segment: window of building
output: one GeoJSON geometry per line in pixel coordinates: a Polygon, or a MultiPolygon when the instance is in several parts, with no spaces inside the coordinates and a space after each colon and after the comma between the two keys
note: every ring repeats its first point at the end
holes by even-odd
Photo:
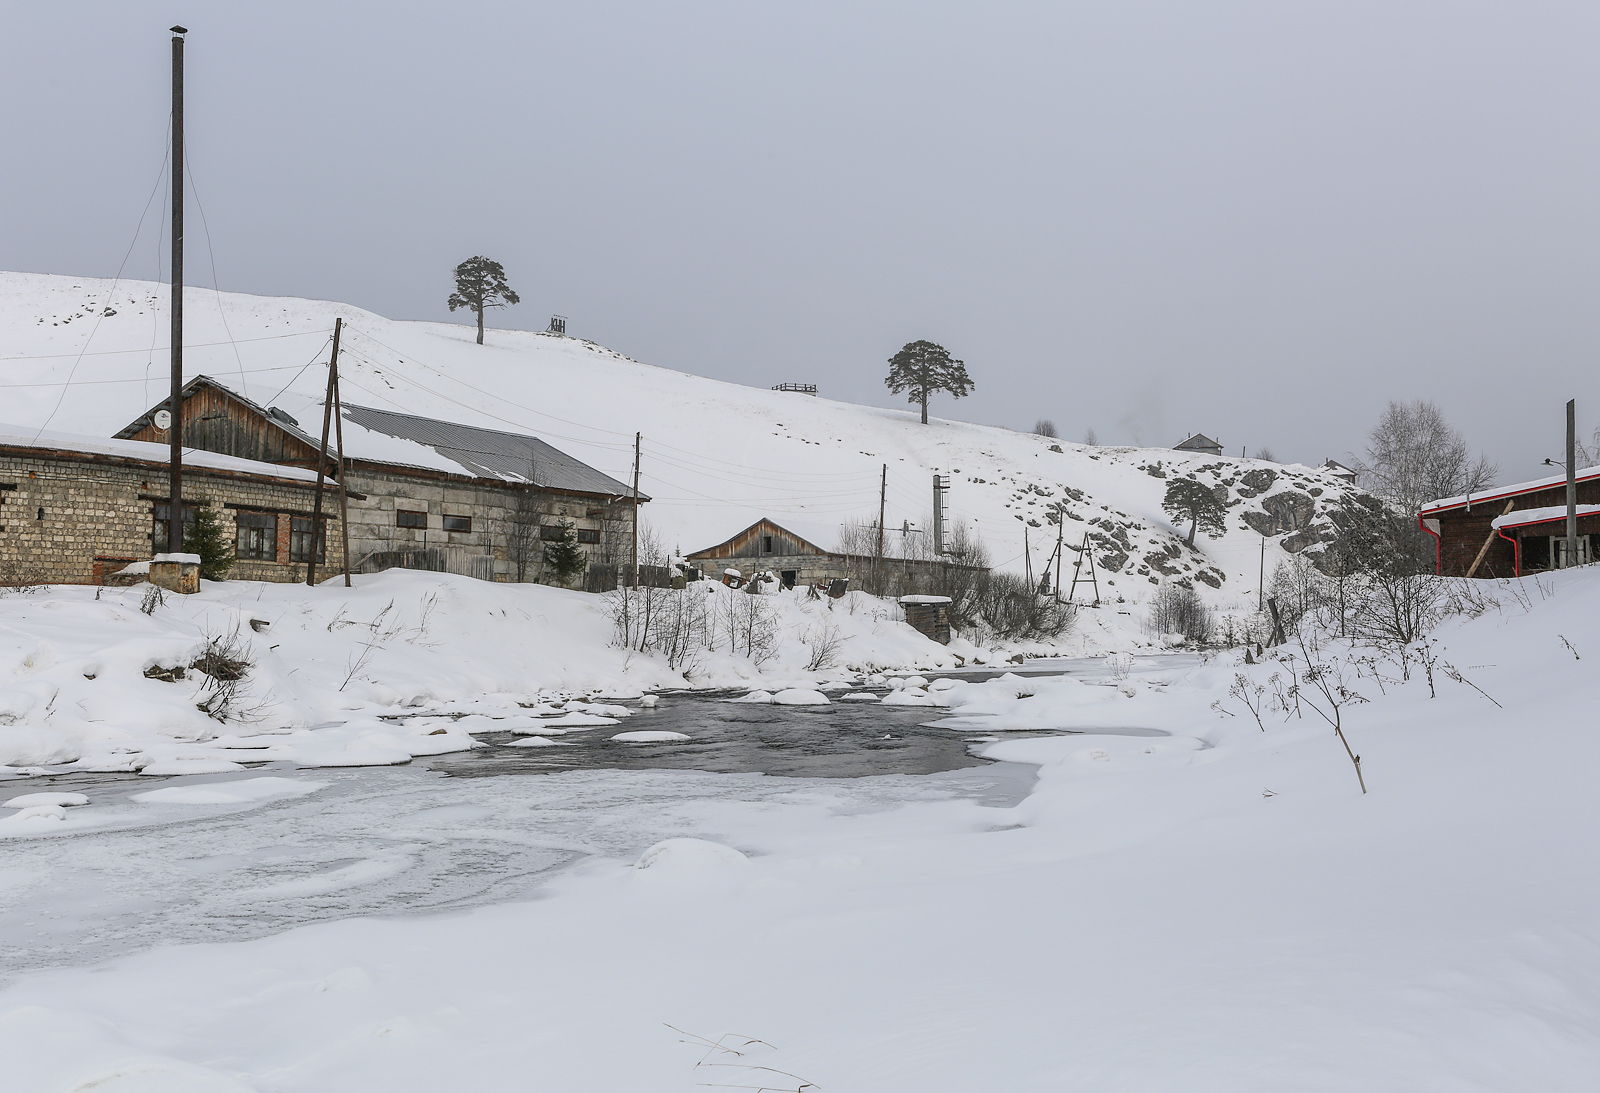
{"type": "Polygon", "coordinates": [[[576,541],[580,543],[598,543],[600,540],[600,535],[598,530],[581,528],[576,530],[576,541]]]}
{"type": "Polygon", "coordinates": [[[237,535],[236,556],[242,560],[276,560],[276,515],[271,513],[249,512],[240,511],[236,516],[237,535]]]}
{"type": "MultiPolygon", "coordinates": [[[[312,547],[313,531],[313,521],[308,518],[296,518],[291,520],[290,551],[290,562],[309,562],[312,547]]],[[[326,524],[324,520],[324,533],[319,542],[316,561],[319,565],[326,562],[326,524]]]]}
{"type": "MultiPolygon", "coordinates": [[[[156,503],[153,507],[153,521],[152,540],[153,552],[158,553],[167,551],[170,542],[169,537],[170,503],[156,503]]],[[[184,525],[193,525],[195,518],[194,506],[184,505],[182,516],[184,525]]]]}
{"type": "Polygon", "coordinates": [[[442,516],[443,530],[450,532],[472,532],[472,520],[471,516],[449,515],[442,516]]]}
{"type": "Polygon", "coordinates": [[[540,528],[540,538],[544,541],[563,541],[565,537],[566,528],[559,525],[542,525],[540,528]]]}
{"type": "Polygon", "coordinates": [[[427,528],[427,513],[423,511],[396,509],[396,523],[397,527],[416,528],[427,528]]]}
{"type": "Polygon", "coordinates": [[[769,535],[765,535],[761,537],[762,545],[762,552],[768,554],[773,553],[773,536],[769,535]]]}

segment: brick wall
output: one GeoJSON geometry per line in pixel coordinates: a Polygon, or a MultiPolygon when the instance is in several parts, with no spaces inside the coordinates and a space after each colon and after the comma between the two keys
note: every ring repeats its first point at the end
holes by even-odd
{"type": "MultiPolygon", "coordinates": [[[[22,578],[52,583],[99,583],[125,559],[147,559],[151,556],[154,504],[167,500],[167,467],[130,460],[73,454],[0,452],[0,579],[22,578]]],[[[305,580],[305,564],[290,563],[287,538],[288,514],[309,515],[313,500],[311,486],[185,467],[185,501],[211,498],[231,539],[236,540],[235,515],[240,508],[282,513],[277,561],[239,561],[229,575],[234,578],[270,581],[305,580]]],[[[330,547],[339,540],[336,506],[327,525],[330,547]]],[[[329,559],[337,566],[337,552],[329,549],[329,559]]]]}

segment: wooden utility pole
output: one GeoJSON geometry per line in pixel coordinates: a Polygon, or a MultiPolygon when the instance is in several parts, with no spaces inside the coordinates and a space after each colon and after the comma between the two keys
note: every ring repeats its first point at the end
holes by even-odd
{"type": "Polygon", "coordinates": [[[168,552],[179,553],[183,548],[182,464],[183,315],[184,85],[184,27],[174,25],[172,29],[171,148],[171,188],[170,379],[169,469],[170,473],[169,496],[168,552]]]}
{"type": "Polygon", "coordinates": [[[1033,578],[1031,560],[1031,553],[1029,543],[1028,525],[1024,523],[1024,547],[1025,579],[1030,590],[1036,590],[1034,585],[1033,578]]]}
{"type": "Polygon", "coordinates": [[[1576,423],[1575,400],[1569,400],[1566,406],[1566,469],[1567,473],[1566,488],[1566,564],[1570,566],[1578,564],[1576,469],[1576,423]]]}
{"type": "Polygon", "coordinates": [[[883,561],[886,509],[887,463],[882,465],[880,487],[880,507],[872,575],[873,595],[881,594],[881,570],[883,561]]]}
{"type": "Polygon", "coordinates": [[[1056,566],[1054,580],[1054,594],[1057,601],[1060,599],[1059,592],[1061,577],[1062,554],[1064,530],[1064,513],[1058,521],[1058,538],[1055,551],[1055,562],[1056,566]]]}
{"type": "Polygon", "coordinates": [[[333,418],[336,438],[342,549],[343,571],[345,587],[352,587],[350,568],[349,531],[345,459],[342,442],[342,394],[335,373],[334,392],[334,414],[333,418]]]}
{"type": "Polygon", "coordinates": [[[631,555],[632,587],[637,589],[639,585],[638,534],[638,517],[642,432],[636,432],[635,455],[632,489],[632,540],[631,555]]]}
{"type": "Polygon", "coordinates": [[[324,540],[322,524],[323,485],[328,453],[328,445],[337,381],[337,362],[342,326],[342,317],[337,317],[335,326],[324,405],[324,415],[318,459],[311,537],[306,583],[314,587],[317,557],[324,540]]]}

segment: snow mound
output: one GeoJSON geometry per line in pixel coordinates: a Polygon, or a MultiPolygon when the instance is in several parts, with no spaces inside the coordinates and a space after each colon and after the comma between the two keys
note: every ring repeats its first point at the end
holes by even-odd
{"type": "Polygon", "coordinates": [[[11,808],[25,808],[49,805],[68,807],[87,805],[90,799],[83,794],[63,792],[37,792],[14,797],[4,802],[0,807],[11,808]]]}
{"type": "Polygon", "coordinates": [[[610,739],[615,742],[632,743],[654,743],[685,742],[691,739],[687,734],[669,731],[632,731],[614,735],[610,739]]]}
{"type": "Polygon", "coordinates": [[[0,727],[0,766],[22,767],[37,766],[72,762],[80,758],[81,751],[78,745],[62,733],[40,728],[6,725],[0,727]]]}
{"type": "Polygon", "coordinates": [[[326,787],[330,783],[277,777],[260,777],[229,782],[165,787],[132,795],[130,799],[136,802],[151,804],[228,804],[251,803],[278,797],[302,796],[326,787]]]}
{"type": "Polygon", "coordinates": [[[879,696],[869,691],[861,691],[840,695],[838,701],[864,702],[875,702],[880,701],[879,696]]]}
{"type": "Polygon", "coordinates": [[[770,692],[758,689],[750,692],[742,697],[731,699],[728,701],[760,704],[770,704],[773,700],[773,696],[770,692]]]}
{"type": "Polygon", "coordinates": [[[59,821],[65,820],[67,816],[66,809],[60,805],[50,804],[42,804],[23,808],[0,822],[5,824],[59,821]]]}
{"type": "Polygon", "coordinates": [[[171,776],[226,773],[246,770],[241,764],[229,760],[205,758],[185,759],[180,758],[163,760],[147,764],[139,770],[142,775],[155,776],[171,776]]]}
{"type": "Polygon", "coordinates": [[[772,697],[772,704],[794,706],[823,706],[831,704],[830,699],[820,691],[806,688],[791,688],[779,692],[772,697]]]}
{"type": "Polygon", "coordinates": [[[544,719],[540,727],[583,728],[601,727],[620,724],[620,720],[616,717],[602,716],[581,712],[570,712],[559,717],[544,719]]]}
{"type": "Polygon", "coordinates": [[[711,841],[693,838],[673,838],[656,843],[645,851],[636,862],[634,868],[641,871],[650,870],[666,873],[690,873],[722,868],[747,866],[750,862],[744,854],[733,848],[711,841]]]}

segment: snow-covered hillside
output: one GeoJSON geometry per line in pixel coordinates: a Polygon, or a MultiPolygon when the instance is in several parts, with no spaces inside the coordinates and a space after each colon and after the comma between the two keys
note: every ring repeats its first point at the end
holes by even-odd
{"type": "MultiPolygon", "coordinates": [[[[721,382],[641,364],[592,343],[540,333],[494,330],[480,348],[468,326],[396,321],[338,303],[225,294],[195,288],[186,295],[186,375],[208,374],[260,403],[279,406],[304,421],[316,419],[334,317],[346,319],[341,369],[345,401],[537,435],[620,480],[631,475],[634,433],[643,433],[642,490],[653,498],[644,512],[668,548],[689,551],[717,543],[764,515],[831,549],[842,521],[876,519],[881,465],[888,464],[888,528],[928,526],[934,474],[950,476],[950,517],[979,531],[997,568],[1023,571],[1025,527],[1035,569],[1054,546],[1053,506],[1064,506],[1068,542],[1090,536],[1107,585],[1104,591],[1137,602],[1162,578],[1196,582],[1217,607],[1254,605],[1263,530],[1272,533],[1265,567],[1331,533],[1327,513],[1351,502],[1356,490],[1309,468],[1236,458],[1215,459],[1162,449],[1088,447],[998,428],[938,419],[923,427],[912,411],[875,408],[721,382]],[[1167,479],[1188,472],[1229,490],[1232,507],[1227,535],[1188,547],[1159,507],[1167,479]]],[[[3,422],[30,427],[108,436],[163,399],[167,384],[166,288],[158,284],[0,272],[0,357],[5,363],[3,422]]],[[[752,376],[766,376],[759,361],[751,360],[752,376]]]]}

